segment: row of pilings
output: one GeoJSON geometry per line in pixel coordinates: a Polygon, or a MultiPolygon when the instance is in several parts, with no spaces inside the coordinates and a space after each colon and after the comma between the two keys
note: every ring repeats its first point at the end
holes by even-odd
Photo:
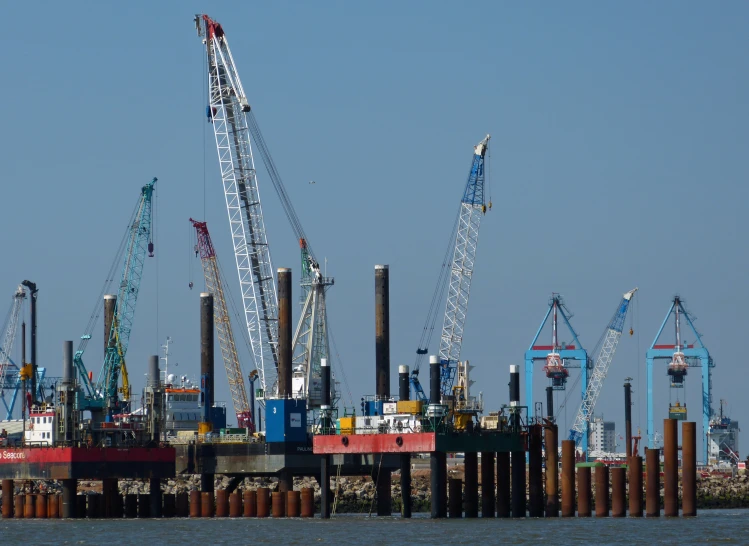
{"type": "MultiPolygon", "coordinates": [[[[604,465],[577,465],[575,441],[562,440],[561,475],[561,489],[558,470],[557,425],[531,425],[528,430],[528,455],[527,466],[524,452],[510,453],[496,453],[496,467],[494,453],[481,453],[481,517],[590,517],[595,513],[595,517],[657,517],[661,515],[661,475],[663,479],[663,516],[679,517],[679,473],[677,420],[665,419],[664,424],[663,470],[659,450],[646,449],[645,457],[631,456],[626,466],[612,467],[604,465]],[[645,498],[643,503],[643,477],[645,477],[645,498]]],[[[446,498],[439,493],[442,477],[438,467],[432,477],[432,517],[466,518],[479,517],[478,476],[477,454],[465,453],[465,479],[453,478],[446,479],[446,498]]],[[[696,422],[682,422],[682,464],[681,468],[682,500],[681,515],[696,516],[696,422]]]]}
{"type": "Polygon", "coordinates": [[[95,493],[67,496],[63,494],[29,493],[13,494],[13,480],[3,480],[2,518],[43,519],[72,518],[147,518],[198,517],[202,518],[219,517],[254,517],[258,518],[277,517],[312,518],[315,514],[314,492],[312,488],[283,492],[262,488],[240,492],[236,491],[218,490],[214,493],[195,491],[170,494],[158,491],[153,494],[119,494],[95,493]]]}

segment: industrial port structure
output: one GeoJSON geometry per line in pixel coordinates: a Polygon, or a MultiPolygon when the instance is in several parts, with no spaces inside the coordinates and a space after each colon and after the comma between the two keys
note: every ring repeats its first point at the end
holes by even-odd
{"type": "MultiPolygon", "coordinates": [[[[184,441],[166,442],[163,434],[165,382],[161,378],[158,356],[150,357],[142,409],[134,411],[126,358],[144,264],[155,251],[151,233],[153,194],[157,178],[143,186],[108,280],[122,263],[116,295],[103,290],[76,352],[71,341],[63,342],[61,378],[51,384],[37,360],[36,335],[38,286],[26,280],[15,290],[0,349],[0,380],[13,397],[5,405],[9,417],[19,393],[23,425],[19,441],[5,439],[0,451],[0,476],[5,500],[13,496],[13,480],[61,480],[61,501],[39,500],[3,503],[3,516],[43,512],[69,518],[97,514],[108,517],[240,515],[312,515],[310,491],[294,492],[294,476],[314,476],[322,486],[321,517],[331,517],[331,469],[338,475],[371,475],[375,483],[378,516],[392,515],[391,473],[400,472],[403,517],[411,517],[411,456],[417,453],[430,455],[432,517],[555,517],[559,515],[558,434],[550,393],[564,389],[572,366],[581,368],[581,404],[572,428],[562,443],[561,516],[590,515],[591,466],[576,466],[578,447],[587,455],[588,425],[624,329],[627,312],[637,288],[623,294],[597,348],[589,353],[582,347],[562,297],[553,293],[545,316],[525,356],[526,404],[521,404],[520,366],[511,365],[509,401],[483,419],[483,399],[471,396],[470,364],[460,355],[482,217],[493,207],[485,198],[484,167],[490,135],[475,145],[456,225],[417,354],[415,367],[398,366],[398,396],[391,394],[389,265],[375,265],[375,391],[362,400],[361,415],[338,412],[328,336],[326,291],[335,281],[323,274],[254,117],[221,25],[204,14],[194,19],[208,57],[207,121],[213,127],[253,368],[247,384],[237,350],[215,250],[205,221],[193,220],[207,291],[199,293],[201,418],[196,434],[184,441]],[[253,154],[254,141],[301,250],[301,314],[294,329],[291,268],[273,269],[253,154]],[[215,333],[224,364],[238,426],[232,434],[214,403],[217,378],[214,365],[215,333]],[[100,311],[104,317],[104,359],[96,381],[82,359],[100,311]],[[201,474],[201,494],[174,498],[161,494],[161,480],[185,474],[201,474]],[[10,359],[21,307],[30,295],[31,355],[27,364],[25,327],[22,323],[23,359],[18,365],[10,359]],[[542,359],[548,380],[546,416],[531,415],[533,366],[542,359]],[[420,365],[429,353],[430,337],[443,299],[446,304],[438,354],[429,356],[429,394],[419,380],[420,365]],[[240,497],[235,490],[246,477],[270,477],[278,478],[278,489],[240,497]],[[122,498],[117,488],[118,479],[149,479],[151,491],[147,499],[122,498]],[[78,480],[102,480],[102,495],[83,505],[76,494],[78,480]],[[465,481],[448,480],[446,461],[449,453],[465,453],[465,481]],[[539,335],[551,318],[552,345],[539,345],[539,335]],[[230,487],[214,492],[214,475],[231,476],[230,487]],[[559,341],[559,317],[571,334],[570,344],[559,341]],[[260,423],[256,402],[265,410],[264,427],[260,423]],[[484,492],[479,507],[479,482],[484,492]]],[[[728,428],[727,423],[714,424],[710,388],[711,359],[680,298],[676,297],[647,355],[648,391],[647,514],[657,516],[660,465],[653,441],[652,369],[656,359],[667,359],[673,389],[682,385],[689,367],[701,365],[703,378],[703,430],[728,428]],[[674,316],[676,339],[673,344],[656,344],[670,316],[674,316]],[[682,342],[681,319],[691,327],[697,346],[682,342]]],[[[665,514],[678,516],[678,438],[675,419],[683,420],[683,515],[695,515],[696,428],[675,405],[664,423],[665,514]]],[[[595,466],[596,516],[625,515],[625,484],[642,491],[643,463],[627,432],[628,467],[595,466]],[[609,510],[609,474],[613,488],[609,510]]],[[[642,516],[642,495],[630,495],[629,516],[642,516]]]]}

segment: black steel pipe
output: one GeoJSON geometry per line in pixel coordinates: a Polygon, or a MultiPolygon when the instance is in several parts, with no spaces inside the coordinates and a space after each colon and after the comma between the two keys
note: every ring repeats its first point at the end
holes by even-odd
{"type": "Polygon", "coordinates": [[[542,426],[537,424],[531,426],[529,432],[528,478],[529,514],[530,517],[538,518],[544,516],[543,468],[543,455],[542,426]]]}
{"type": "Polygon", "coordinates": [[[412,487],[411,474],[411,453],[405,453],[400,455],[400,480],[402,499],[402,503],[401,514],[403,518],[411,518],[412,512],[412,506],[411,491],[412,487]]]}
{"type": "Polygon", "coordinates": [[[513,518],[522,518],[526,517],[526,462],[525,451],[513,451],[511,455],[512,491],[511,493],[512,515],[513,518]]]}
{"type": "Polygon", "coordinates": [[[464,509],[466,518],[477,518],[479,510],[478,501],[478,454],[475,452],[466,452],[464,458],[465,496],[464,509]]]}
{"type": "Polygon", "coordinates": [[[330,463],[329,458],[326,454],[321,457],[320,487],[321,493],[321,519],[329,519],[331,515],[331,503],[332,497],[330,487],[330,463]]]}
{"type": "Polygon", "coordinates": [[[495,491],[495,456],[494,452],[481,452],[481,487],[482,493],[481,497],[482,511],[482,518],[491,518],[495,517],[496,496],[495,491]]]}
{"type": "Polygon", "coordinates": [[[116,295],[106,294],[104,297],[104,303],[103,305],[104,311],[103,315],[104,335],[103,339],[104,343],[103,349],[105,354],[110,347],[114,347],[115,343],[115,338],[111,335],[113,330],[111,330],[114,319],[117,297],[116,295]]]}
{"type": "Polygon", "coordinates": [[[518,365],[510,365],[510,381],[509,385],[510,391],[510,405],[513,406],[517,405],[520,401],[520,374],[518,365]]]}
{"type": "Polygon", "coordinates": [[[549,386],[546,387],[547,407],[547,417],[552,423],[554,418],[553,397],[553,387],[549,386]]]}
{"type": "Polygon", "coordinates": [[[429,400],[430,404],[439,404],[441,401],[441,371],[440,360],[438,356],[432,355],[430,358],[430,396],[429,400]]]}
{"type": "Polygon", "coordinates": [[[214,304],[213,295],[209,293],[200,293],[200,348],[201,370],[201,378],[208,377],[208,382],[203,403],[207,409],[206,414],[209,414],[211,408],[214,402],[214,383],[213,378],[215,377],[214,362],[214,304]]]}
{"type": "Polygon", "coordinates": [[[375,342],[376,386],[376,395],[381,399],[388,398],[390,394],[390,341],[389,318],[389,265],[375,265],[375,332],[376,338],[375,342]]]}
{"type": "Polygon", "coordinates": [[[27,280],[23,280],[22,285],[27,287],[30,292],[31,335],[31,362],[32,367],[31,382],[31,396],[32,404],[37,403],[37,370],[38,366],[37,355],[37,303],[38,291],[36,283],[27,280]]]}
{"type": "Polygon", "coordinates": [[[323,358],[321,361],[321,382],[322,398],[321,405],[329,408],[331,404],[331,371],[327,359],[323,358]]]}
{"type": "Polygon", "coordinates": [[[631,401],[631,385],[628,380],[624,385],[625,421],[626,451],[626,457],[628,462],[632,455],[632,434],[631,411],[632,404],[631,401]]]}
{"type": "Polygon", "coordinates": [[[292,396],[292,310],[292,278],[291,269],[285,268],[277,269],[278,287],[278,394],[280,398],[288,398],[292,396]]]}
{"type": "Polygon", "coordinates": [[[409,368],[410,366],[404,365],[399,365],[399,400],[404,401],[408,401],[410,398],[409,368]]]}
{"type": "Polygon", "coordinates": [[[511,515],[511,477],[510,452],[496,452],[497,466],[497,517],[502,518],[509,518],[511,515]]]}

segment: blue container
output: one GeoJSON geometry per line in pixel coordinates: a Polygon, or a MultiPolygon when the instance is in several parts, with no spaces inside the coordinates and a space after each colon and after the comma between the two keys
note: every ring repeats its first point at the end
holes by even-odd
{"type": "Polygon", "coordinates": [[[366,401],[364,407],[364,416],[379,416],[383,415],[383,401],[366,401]]]}
{"type": "Polygon", "coordinates": [[[272,400],[266,400],[265,422],[266,434],[266,442],[303,442],[307,441],[306,404],[305,400],[285,399],[276,399],[272,400]]]}
{"type": "Polygon", "coordinates": [[[222,429],[226,428],[226,408],[223,406],[215,406],[210,408],[210,418],[212,425],[214,431],[218,431],[222,429]]]}

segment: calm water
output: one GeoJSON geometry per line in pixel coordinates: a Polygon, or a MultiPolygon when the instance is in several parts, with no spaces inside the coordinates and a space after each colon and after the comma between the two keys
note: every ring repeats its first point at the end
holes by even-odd
{"type": "Polygon", "coordinates": [[[658,544],[749,544],[749,510],[716,510],[703,512],[695,519],[608,519],[603,521],[592,519],[554,520],[451,520],[433,521],[421,514],[409,521],[394,517],[378,519],[344,514],[330,521],[314,520],[231,519],[193,520],[43,521],[1,521],[2,544],[99,544],[152,546],[158,544],[297,544],[301,545],[330,544],[334,546],[352,545],[429,544],[441,545],[514,544],[594,545],[643,543],[658,544]]]}

